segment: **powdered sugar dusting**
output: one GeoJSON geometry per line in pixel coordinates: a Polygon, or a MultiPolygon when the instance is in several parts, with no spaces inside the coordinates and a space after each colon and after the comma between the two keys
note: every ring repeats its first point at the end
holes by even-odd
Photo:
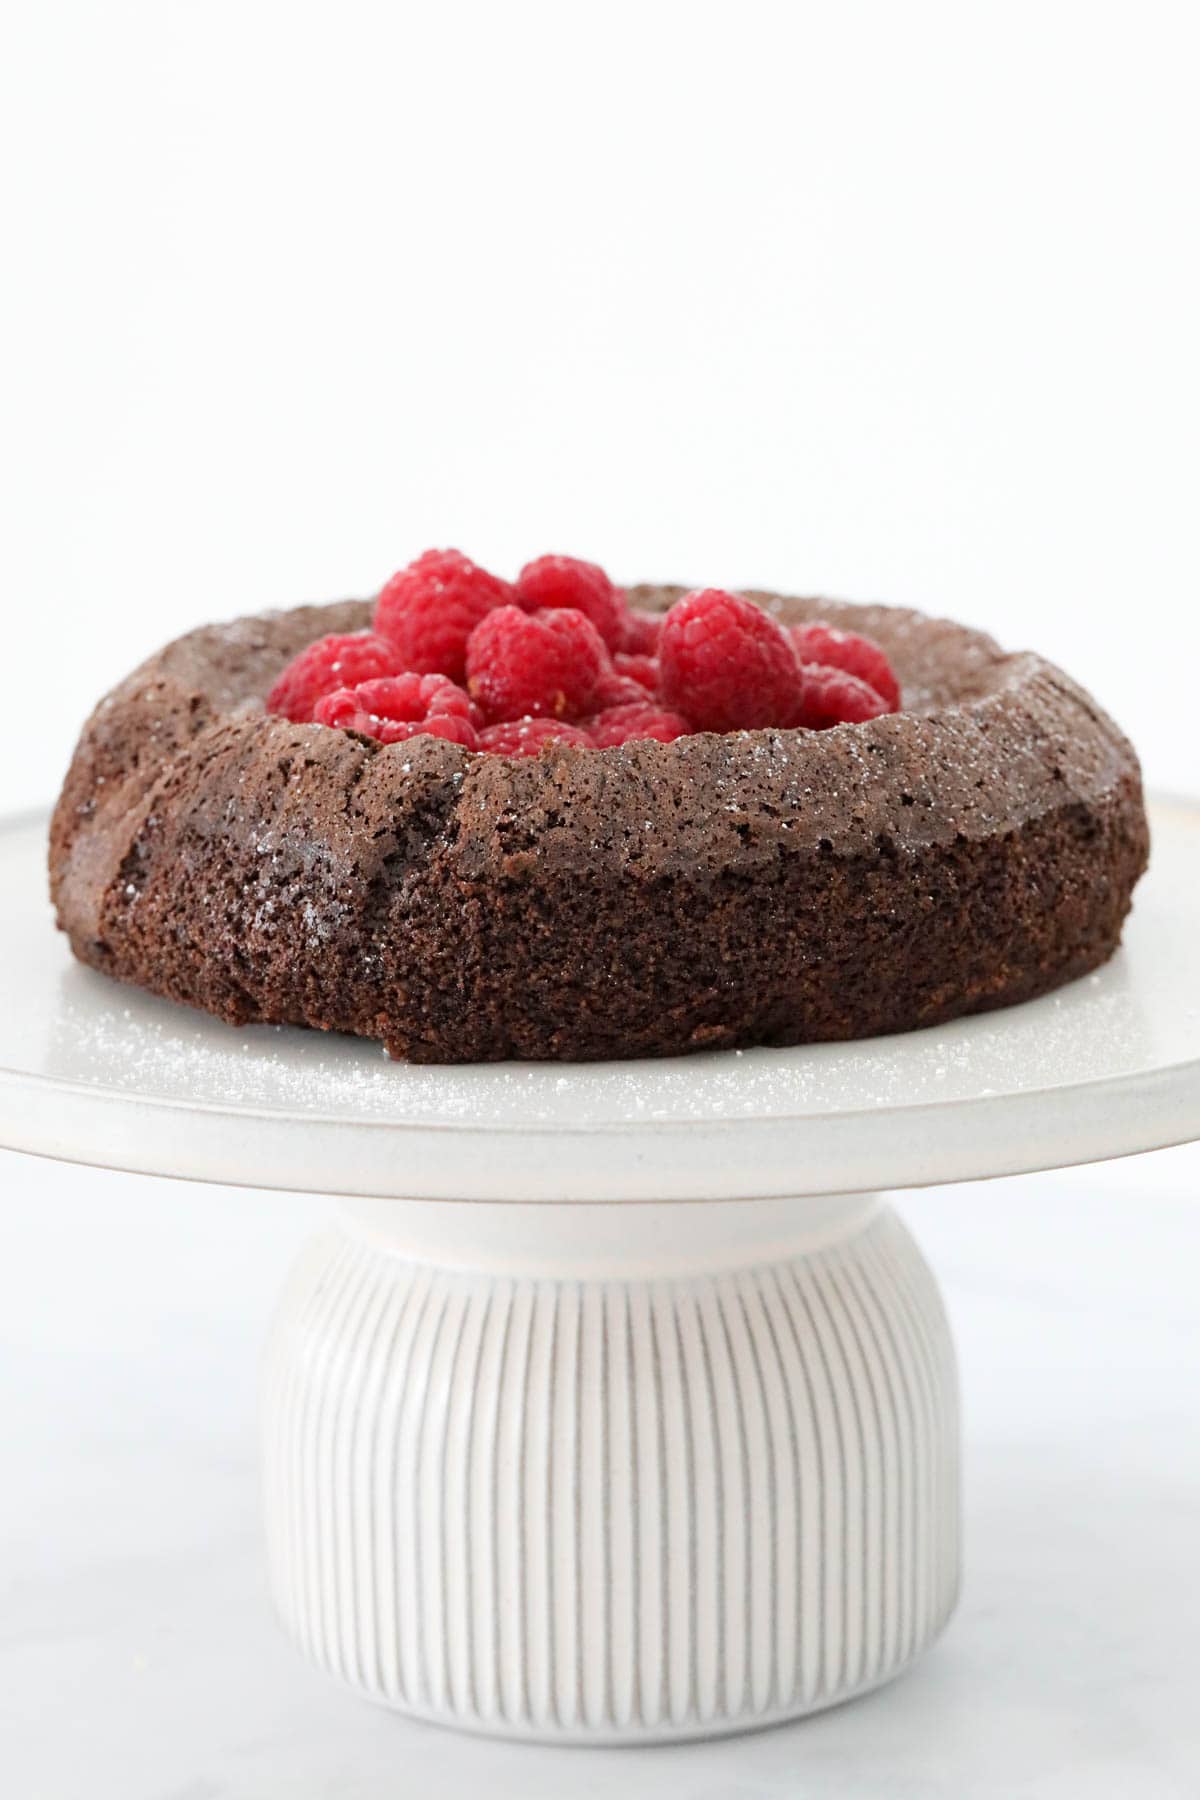
{"type": "Polygon", "coordinates": [[[63,973],[50,1060],[66,1076],[119,1092],[211,1107],[411,1125],[507,1130],[631,1127],[662,1121],[729,1122],[911,1107],[991,1093],[1026,1093],[1065,1080],[1093,1080],[1119,1073],[1144,1050],[1126,962],[1120,958],[1101,975],[1026,1006],[927,1031],[856,1043],[709,1053],[673,1059],[564,1066],[556,1063],[416,1066],[390,1061],[374,1046],[343,1036],[261,1025],[237,1029],[137,992],[113,1005],[113,990],[103,977],[73,966],[63,973]]]}

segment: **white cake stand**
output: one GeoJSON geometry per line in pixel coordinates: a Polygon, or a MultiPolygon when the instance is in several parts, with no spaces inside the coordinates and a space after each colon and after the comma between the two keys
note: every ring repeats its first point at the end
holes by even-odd
{"type": "Polygon", "coordinates": [[[564,1742],[652,1741],[740,1730],[825,1707],[894,1676],[939,1633],[959,1587],[959,1437],[954,1353],[931,1272],[878,1189],[1007,1174],[1122,1155],[1200,1136],[1200,809],[1165,802],[1154,809],[1155,853],[1120,955],[1103,971],[1039,1002],[922,1033],[852,1045],[590,1066],[400,1067],[361,1043],[263,1027],[238,1032],[80,969],[50,928],[42,875],[44,820],[15,821],[0,830],[5,929],[0,947],[0,1140],[15,1148],[64,1159],[197,1180],[326,1192],[342,1201],[336,1222],[293,1270],[268,1349],[263,1412],[267,1538],[274,1591],[285,1624],[313,1658],[359,1689],[407,1712],[467,1729],[564,1742]]]}

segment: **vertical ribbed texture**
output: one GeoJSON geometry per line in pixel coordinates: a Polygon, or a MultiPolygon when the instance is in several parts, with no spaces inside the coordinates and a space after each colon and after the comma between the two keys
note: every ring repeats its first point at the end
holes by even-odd
{"type": "Polygon", "coordinates": [[[265,1412],[267,1524],[274,1594],[288,1627],[315,1661],[378,1698],[411,1712],[472,1728],[571,1741],[647,1740],[730,1730],[819,1708],[893,1675],[937,1633],[955,1603],[959,1571],[958,1423],[954,1357],[936,1287],[905,1229],[885,1210],[848,1238],[794,1260],[680,1280],[524,1280],[433,1270],[339,1229],[311,1249],[296,1268],[269,1348],[265,1412]]]}

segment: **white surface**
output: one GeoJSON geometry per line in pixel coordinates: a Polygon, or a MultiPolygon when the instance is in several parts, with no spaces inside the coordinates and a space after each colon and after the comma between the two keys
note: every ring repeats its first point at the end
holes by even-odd
{"type": "Polygon", "coordinates": [[[1195,1273],[1200,1255],[1200,1148],[1093,1169],[906,1196],[901,1207],[941,1277],[962,1355],[967,1439],[967,1579],[962,1605],[945,1637],[911,1674],[872,1697],[796,1726],[712,1745],[627,1753],[524,1749],[417,1726],[360,1702],[305,1666],[271,1620],[259,1525],[256,1362],[286,1260],[328,1216],[321,1200],[188,1188],[0,1156],[4,1251],[0,1259],[0,1765],[5,1793],[31,1800],[386,1800],[402,1794],[448,1800],[631,1800],[1195,1800],[1200,1757],[1195,1623],[1200,1607],[1200,1416],[1195,1273]]]}
{"type": "Polygon", "coordinates": [[[849,1192],[1058,1166],[1187,1140],[1200,1133],[1200,960],[1195,953],[1195,895],[1200,889],[1200,808],[1165,802],[1154,811],[1152,868],[1138,888],[1122,951],[1100,971],[1038,1001],[919,1032],[862,1042],[620,1063],[417,1067],[388,1062],[375,1045],[292,1029],[228,1027],[212,1018],[117,985],[74,964],[64,941],[52,931],[44,892],[44,827],[36,822],[0,832],[0,885],[7,919],[0,952],[0,1143],[46,1154],[147,1172],[332,1193],[497,1200],[657,1200],[849,1192]]]}
{"type": "Polygon", "coordinates": [[[823,1709],[894,1678],[940,1634],[958,1596],[961,1568],[960,1433],[955,1358],[943,1307],[921,1254],[891,1209],[871,1195],[833,1199],[541,1209],[531,1232],[528,1207],[387,1201],[350,1203],[297,1261],[273,1326],[263,1388],[264,1516],[275,1603],[290,1632],[318,1665],[372,1697],[422,1719],[517,1739],[608,1746],[721,1736],[823,1709]],[[511,1246],[527,1237],[541,1263],[513,1275],[511,1246]],[[439,1225],[450,1254],[444,1260],[428,1237],[439,1225]]]}
{"type": "Polygon", "coordinates": [[[1193,173],[1200,164],[1200,11],[1190,2],[1001,4],[1001,0],[761,0],[732,9],[695,0],[453,0],[297,6],[284,0],[63,0],[10,7],[0,77],[0,142],[7,182],[0,336],[6,358],[0,475],[5,658],[30,674],[54,657],[53,704],[36,678],[7,683],[0,734],[22,753],[0,757],[0,808],[51,799],[79,723],[101,692],[166,639],[212,617],[371,590],[426,544],[455,543],[507,574],[544,549],[598,557],[619,577],[760,585],[892,600],[959,617],[1062,661],[1119,717],[1144,753],[1152,786],[1200,792],[1193,694],[1200,643],[1196,420],[1200,417],[1200,272],[1193,173]]]}

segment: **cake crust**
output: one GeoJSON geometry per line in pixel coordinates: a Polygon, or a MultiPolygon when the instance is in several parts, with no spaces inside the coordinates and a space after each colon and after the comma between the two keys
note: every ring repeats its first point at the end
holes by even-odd
{"type": "MultiPolygon", "coordinates": [[[[394,745],[267,715],[263,699],[289,658],[319,635],[368,627],[369,601],[300,608],[203,628],[165,647],[103,700],[84,729],[51,824],[50,879],[58,920],[78,958],[109,975],[238,1023],[264,1020],[358,1033],[406,1060],[594,1059],[861,1037],[918,1027],[1033,997],[1095,968],[1113,953],[1149,849],[1137,755],[1116,726],[1068,676],[1032,653],[1007,654],[988,636],[902,609],[750,594],[787,624],[818,617],[879,639],[904,686],[904,712],[817,733],[769,729],[592,750],[559,745],[526,762],[476,754],[429,736],[394,745]]],[[[665,610],[682,589],[633,588],[633,606],[665,610]]]]}

